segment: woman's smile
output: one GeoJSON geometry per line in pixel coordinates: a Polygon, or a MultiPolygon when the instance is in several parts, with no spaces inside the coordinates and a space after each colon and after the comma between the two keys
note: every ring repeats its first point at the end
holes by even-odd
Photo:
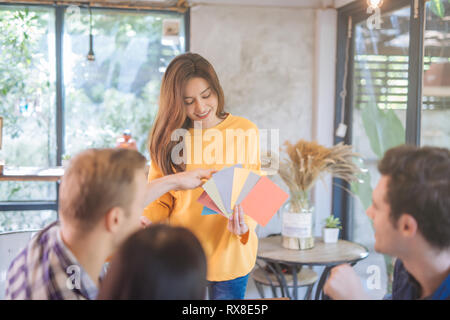
{"type": "Polygon", "coordinates": [[[196,116],[201,120],[205,119],[209,116],[211,109],[210,109],[204,113],[200,114],[196,113],[196,116]]]}

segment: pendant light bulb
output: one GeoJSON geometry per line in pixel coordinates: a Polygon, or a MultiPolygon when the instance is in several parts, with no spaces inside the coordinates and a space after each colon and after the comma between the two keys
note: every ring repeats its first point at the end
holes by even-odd
{"type": "Polygon", "coordinates": [[[383,0],[367,0],[367,3],[370,8],[375,9],[380,8],[382,6],[383,2],[383,0]]]}

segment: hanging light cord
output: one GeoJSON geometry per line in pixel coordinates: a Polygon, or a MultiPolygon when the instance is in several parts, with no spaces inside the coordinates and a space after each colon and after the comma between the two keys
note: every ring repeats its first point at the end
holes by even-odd
{"type": "Polygon", "coordinates": [[[92,11],[91,7],[89,7],[90,21],[90,35],[92,35],[92,11]]]}
{"type": "Polygon", "coordinates": [[[350,43],[352,35],[352,18],[350,15],[348,18],[348,29],[346,45],[345,60],[344,68],[343,83],[343,88],[341,92],[340,91],[341,105],[341,116],[340,123],[344,123],[345,118],[345,102],[347,95],[347,89],[346,91],[348,73],[349,51],[350,43]]]}

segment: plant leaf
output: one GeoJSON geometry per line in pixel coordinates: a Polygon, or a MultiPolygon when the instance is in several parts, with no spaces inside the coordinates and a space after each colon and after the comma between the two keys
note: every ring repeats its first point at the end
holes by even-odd
{"type": "Polygon", "coordinates": [[[360,177],[363,182],[361,183],[357,182],[353,182],[351,185],[351,189],[357,196],[361,202],[366,211],[367,210],[371,204],[372,195],[371,178],[370,172],[366,172],[363,176],[360,177]]]}
{"type": "MultiPolygon", "coordinates": [[[[445,14],[445,10],[442,0],[432,0],[430,6],[432,12],[441,18],[444,18],[445,14]]],[[[450,0],[449,1],[450,3],[450,0]]]]}
{"type": "Polygon", "coordinates": [[[405,140],[405,130],[402,123],[393,110],[389,109],[385,111],[378,108],[378,106],[373,102],[364,107],[362,110],[361,116],[366,134],[369,139],[372,150],[379,158],[383,157],[385,151],[393,147],[403,144],[405,140]]]}

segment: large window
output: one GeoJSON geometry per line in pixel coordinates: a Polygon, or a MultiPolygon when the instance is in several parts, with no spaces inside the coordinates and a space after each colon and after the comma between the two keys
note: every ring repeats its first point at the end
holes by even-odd
{"type": "MultiPolygon", "coordinates": [[[[63,156],[72,156],[82,150],[91,147],[114,147],[116,140],[125,129],[129,129],[136,140],[139,151],[148,157],[146,146],[147,135],[156,112],[160,82],[166,67],[175,56],[185,51],[185,14],[175,12],[143,11],[57,6],[32,6],[0,5],[0,100],[0,115],[4,118],[3,141],[0,157],[7,167],[50,167],[60,164],[63,156]],[[170,24],[180,27],[177,36],[163,36],[163,25],[170,24]],[[90,30],[93,36],[94,61],[88,61],[90,30]]],[[[30,182],[0,181],[0,232],[40,228],[57,217],[56,211],[42,208],[38,201],[57,202],[57,184],[50,182],[30,182]],[[16,208],[10,204],[17,204],[16,208]]]]}
{"type": "Polygon", "coordinates": [[[92,12],[92,27],[94,39],[95,61],[88,61],[85,56],[89,50],[89,10],[82,10],[79,19],[70,19],[65,28],[64,39],[64,49],[65,109],[66,137],[65,154],[72,155],[88,147],[101,147],[114,146],[116,138],[126,129],[130,129],[137,142],[139,151],[147,155],[146,144],[148,131],[156,113],[160,81],[167,65],[174,57],[184,51],[183,41],[165,43],[162,38],[162,26],[165,19],[173,19],[170,14],[125,13],[115,10],[96,10],[92,12]]]}
{"type": "Polygon", "coordinates": [[[374,242],[374,234],[370,219],[364,213],[370,205],[371,199],[371,193],[378,181],[380,176],[377,169],[377,162],[388,148],[405,143],[405,125],[407,104],[408,82],[409,21],[410,15],[409,6],[380,15],[384,26],[379,29],[373,28],[365,21],[358,22],[354,28],[354,36],[355,46],[353,54],[354,64],[352,77],[353,85],[353,106],[351,139],[355,151],[363,157],[364,161],[363,167],[368,170],[362,179],[365,185],[355,184],[352,189],[357,197],[351,199],[350,212],[352,223],[352,240],[370,247],[371,253],[365,264],[373,264],[382,267],[383,285],[379,288],[380,297],[387,289],[386,269],[391,267],[391,259],[375,252],[373,248],[374,242]]]}
{"type": "MultiPolygon", "coordinates": [[[[50,8],[6,6],[0,6],[0,114],[4,119],[3,140],[0,159],[4,160],[7,166],[20,166],[47,167],[56,165],[55,94],[55,52],[54,48],[55,36],[55,17],[54,10],[50,8]]],[[[31,182],[1,181],[0,186],[0,202],[11,201],[56,200],[56,183],[42,182],[31,182]]],[[[32,229],[41,227],[46,223],[56,218],[56,213],[52,211],[0,211],[0,232],[21,229],[32,229]]]]}

